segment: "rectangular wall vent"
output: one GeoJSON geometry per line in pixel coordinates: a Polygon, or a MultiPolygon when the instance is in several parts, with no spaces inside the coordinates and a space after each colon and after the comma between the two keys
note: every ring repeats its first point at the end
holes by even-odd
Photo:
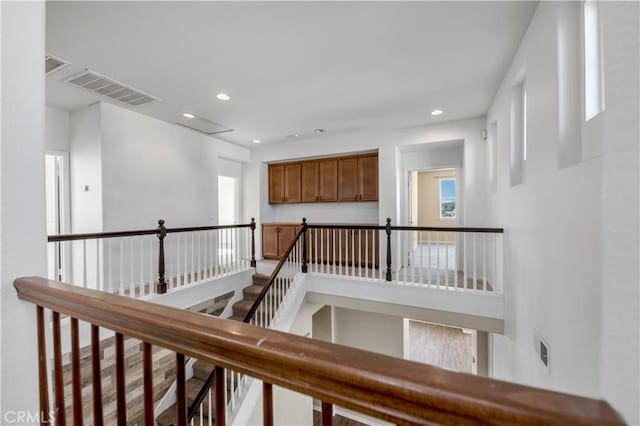
{"type": "Polygon", "coordinates": [[[45,57],[45,67],[46,77],[70,65],[70,62],[60,58],[53,55],[47,54],[45,57]]]}
{"type": "Polygon", "coordinates": [[[110,78],[87,69],[64,79],[70,84],[76,86],[94,93],[131,106],[137,106],[160,100],[161,99],[110,78]]]}

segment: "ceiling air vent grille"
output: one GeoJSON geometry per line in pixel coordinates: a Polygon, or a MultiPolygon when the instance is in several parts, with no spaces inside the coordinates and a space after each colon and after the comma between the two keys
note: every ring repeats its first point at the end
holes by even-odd
{"type": "Polygon", "coordinates": [[[216,134],[230,132],[234,130],[232,129],[202,117],[199,117],[194,119],[182,119],[175,124],[177,124],[197,131],[208,135],[212,135],[216,134]]]}
{"type": "Polygon", "coordinates": [[[160,100],[159,98],[126,85],[108,77],[99,74],[87,69],[71,76],[65,80],[70,84],[84,89],[99,95],[107,97],[127,105],[133,106],[137,106],[160,100]]]}
{"type": "Polygon", "coordinates": [[[55,56],[48,54],[45,57],[45,67],[46,77],[70,65],[70,62],[55,56]]]}

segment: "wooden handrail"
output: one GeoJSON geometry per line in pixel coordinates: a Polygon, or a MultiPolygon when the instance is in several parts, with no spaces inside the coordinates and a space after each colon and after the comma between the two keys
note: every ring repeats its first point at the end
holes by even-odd
{"type": "Polygon", "coordinates": [[[491,424],[502,423],[529,425],[539,424],[586,425],[623,424],[622,419],[605,401],[564,394],[476,376],[448,371],[435,367],[228,320],[35,277],[17,279],[14,284],[20,299],[133,338],[211,363],[219,369],[226,368],[317,398],[326,403],[331,403],[400,424],[491,424]]]}
{"type": "MultiPolygon", "coordinates": [[[[125,231],[118,231],[95,233],[63,234],[61,235],[49,235],[47,238],[49,242],[56,242],[91,239],[102,239],[124,237],[148,235],[152,235],[157,233],[157,228],[152,229],[125,231]]],[[[174,233],[191,232],[222,229],[241,228],[251,228],[251,223],[245,224],[219,225],[193,227],[171,228],[166,228],[166,233],[174,233]]]]}

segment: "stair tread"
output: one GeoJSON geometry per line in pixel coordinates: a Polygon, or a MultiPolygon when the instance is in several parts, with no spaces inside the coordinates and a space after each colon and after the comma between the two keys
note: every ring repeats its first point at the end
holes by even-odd
{"type": "Polygon", "coordinates": [[[252,281],[254,285],[258,285],[262,286],[266,284],[269,278],[269,276],[264,274],[257,273],[252,276],[252,281]]]}
{"type": "Polygon", "coordinates": [[[244,321],[244,317],[242,316],[232,316],[228,318],[228,319],[237,321],[242,322],[244,321]]]}
{"type": "Polygon", "coordinates": [[[248,311],[252,306],[254,302],[253,300],[245,299],[242,300],[237,302],[233,305],[233,309],[237,308],[239,309],[248,311]]]}
{"type": "Polygon", "coordinates": [[[243,293],[245,296],[245,300],[250,297],[253,301],[257,298],[264,287],[259,285],[253,285],[243,289],[243,293]],[[251,296],[249,297],[246,296],[251,296]]]}

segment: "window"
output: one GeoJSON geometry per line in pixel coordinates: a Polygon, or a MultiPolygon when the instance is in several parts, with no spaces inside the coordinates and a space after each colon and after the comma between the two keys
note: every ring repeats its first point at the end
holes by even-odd
{"type": "Polygon", "coordinates": [[[584,6],[584,60],[585,106],[585,121],[589,120],[604,110],[603,59],[601,37],[601,31],[598,6],[598,1],[585,1],[584,6]]]}
{"type": "Polygon", "coordinates": [[[511,121],[510,160],[510,183],[512,187],[520,184],[524,182],[525,168],[525,160],[527,159],[526,120],[527,106],[526,108],[527,99],[526,95],[525,82],[516,85],[512,88],[510,117],[511,121]]]}
{"type": "Polygon", "coordinates": [[[490,123],[489,130],[489,180],[491,192],[497,192],[497,150],[498,142],[497,138],[498,132],[498,126],[497,122],[490,123]]]}
{"type": "Polygon", "coordinates": [[[218,176],[218,224],[223,225],[234,224],[238,222],[238,181],[235,177],[222,176],[218,176]]]}
{"type": "Polygon", "coordinates": [[[455,206],[456,202],[456,182],[455,178],[441,178],[439,183],[440,219],[456,219],[456,214],[455,206]]]}

